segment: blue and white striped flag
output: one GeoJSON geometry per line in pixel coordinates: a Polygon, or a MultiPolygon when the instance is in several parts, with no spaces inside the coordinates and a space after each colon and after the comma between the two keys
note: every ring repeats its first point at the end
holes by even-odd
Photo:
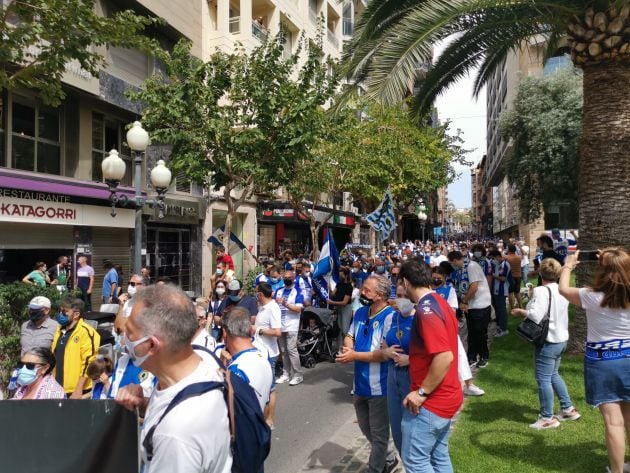
{"type": "Polygon", "coordinates": [[[373,212],[367,215],[366,219],[371,226],[380,233],[382,240],[386,240],[389,236],[396,225],[396,220],[394,212],[394,207],[390,187],[388,186],[386,193],[379,207],[373,212]]]}
{"type": "Polygon", "coordinates": [[[331,230],[328,229],[326,242],[324,244],[315,270],[312,276],[312,284],[318,295],[324,302],[330,297],[329,293],[334,289],[339,281],[339,272],[340,264],[339,255],[335,245],[331,230]]]}

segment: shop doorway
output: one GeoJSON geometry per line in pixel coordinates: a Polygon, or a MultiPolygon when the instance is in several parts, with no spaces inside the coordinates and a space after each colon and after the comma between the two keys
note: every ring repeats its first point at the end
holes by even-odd
{"type": "MultiPolygon", "coordinates": [[[[56,263],[58,256],[68,256],[71,263],[74,251],[73,249],[0,249],[0,283],[19,281],[25,276],[33,270],[36,263],[41,261],[46,263],[48,268],[52,268],[56,263]]],[[[72,269],[72,263],[68,266],[72,269]]]]}
{"type": "Polygon", "coordinates": [[[169,281],[180,286],[185,291],[190,291],[192,286],[191,275],[191,239],[190,230],[186,229],[147,229],[147,264],[151,269],[151,273],[154,281],[163,278],[168,278],[169,281]]]}

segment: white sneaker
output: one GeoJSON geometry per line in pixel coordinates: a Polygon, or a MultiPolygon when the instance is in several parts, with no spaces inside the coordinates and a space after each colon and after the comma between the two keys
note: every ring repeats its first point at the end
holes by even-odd
{"type": "Polygon", "coordinates": [[[292,378],[289,383],[290,386],[295,386],[301,384],[303,381],[303,377],[299,376],[295,376],[297,377],[292,378]]]}
{"type": "Polygon", "coordinates": [[[556,428],[560,426],[560,422],[555,416],[550,419],[545,419],[541,417],[534,423],[529,425],[529,427],[538,430],[551,429],[556,428]]]}
{"type": "Polygon", "coordinates": [[[485,391],[477,386],[473,384],[471,384],[465,386],[463,391],[465,395],[472,396],[481,396],[485,394],[485,391]]]}
{"type": "MultiPolygon", "coordinates": [[[[624,465],[623,472],[626,473],[630,473],[630,463],[625,463],[624,465]]],[[[606,473],[610,473],[613,471],[609,468],[611,467],[607,467],[606,473]]]]}
{"type": "Polygon", "coordinates": [[[288,375],[284,374],[283,375],[275,379],[276,384],[282,384],[290,380],[290,378],[288,375]]]}

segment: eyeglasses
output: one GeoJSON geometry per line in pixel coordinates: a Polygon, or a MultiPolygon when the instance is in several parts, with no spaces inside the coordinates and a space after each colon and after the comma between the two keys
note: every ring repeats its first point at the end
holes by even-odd
{"type": "Polygon", "coordinates": [[[25,367],[29,370],[33,370],[37,366],[43,366],[44,364],[45,363],[25,362],[21,362],[21,361],[16,365],[16,369],[22,369],[20,368],[25,367]]]}
{"type": "Polygon", "coordinates": [[[143,285],[143,283],[141,282],[129,282],[129,285],[132,287],[134,287],[138,285],[143,285]]]}

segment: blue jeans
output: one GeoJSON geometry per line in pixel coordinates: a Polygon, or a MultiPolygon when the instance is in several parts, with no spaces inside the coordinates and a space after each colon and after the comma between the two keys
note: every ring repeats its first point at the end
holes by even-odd
{"type": "Polygon", "coordinates": [[[554,415],[554,391],[560,402],[561,409],[568,409],[573,405],[564,381],[558,372],[562,355],[566,349],[567,342],[560,343],[546,343],[542,346],[535,349],[535,378],[537,382],[540,405],[540,417],[548,419],[554,415]]]}
{"type": "Polygon", "coordinates": [[[419,414],[415,416],[408,410],[404,409],[402,424],[402,461],[407,472],[420,473],[454,473],[448,450],[448,441],[451,419],[446,419],[436,415],[422,407],[419,414]]]}
{"type": "Polygon", "coordinates": [[[404,408],[402,403],[404,399],[410,391],[410,381],[408,367],[397,368],[393,363],[390,363],[388,368],[387,389],[387,399],[389,415],[389,422],[394,443],[399,453],[402,453],[402,433],[401,426],[404,408]]]}
{"type": "Polygon", "coordinates": [[[527,264],[521,267],[523,286],[525,286],[529,281],[529,264],[527,264]]]}

